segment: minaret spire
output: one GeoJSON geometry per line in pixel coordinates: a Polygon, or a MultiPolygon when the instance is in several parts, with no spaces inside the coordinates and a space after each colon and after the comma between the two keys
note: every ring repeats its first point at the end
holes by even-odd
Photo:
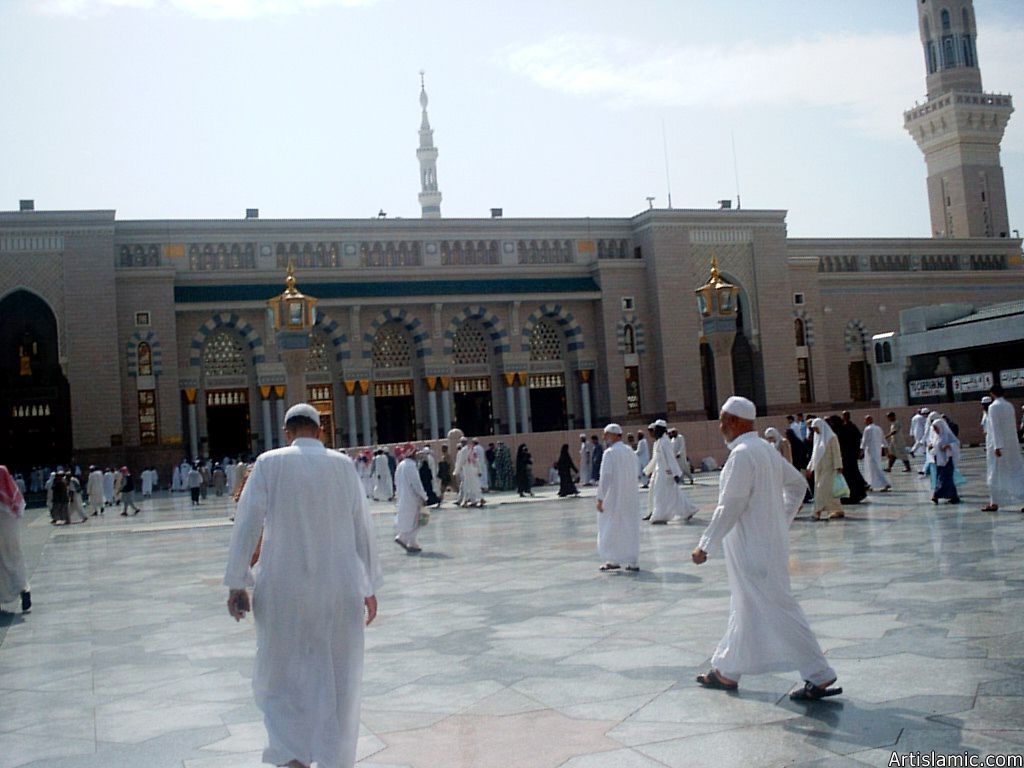
{"type": "Polygon", "coordinates": [[[418,196],[421,207],[422,215],[424,219],[441,217],[440,205],[442,197],[437,184],[437,160],[438,152],[433,143],[433,132],[430,126],[427,112],[428,98],[425,90],[424,71],[420,69],[421,89],[419,100],[422,111],[422,117],[419,132],[419,146],[416,152],[420,167],[421,191],[418,196]]]}
{"type": "Polygon", "coordinates": [[[984,92],[976,47],[977,31],[972,0],[919,0],[916,4],[926,67],[927,102],[904,113],[905,126],[924,153],[928,175],[927,184],[932,230],[935,237],[1007,237],[1010,232],[1004,178],[1000,158],[1000,145],[1006,125],[1013,111],[1010,95],[984,92]]]}

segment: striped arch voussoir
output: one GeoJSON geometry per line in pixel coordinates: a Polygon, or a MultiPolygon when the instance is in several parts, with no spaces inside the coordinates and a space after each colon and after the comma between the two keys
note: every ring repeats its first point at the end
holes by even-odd
{"type": "Polygon", "coordinates": [[[802,320],[804,325],[804,334],[807,348],[815,346],[814,335],[814,326],[813,319],[809,317],[804,309],[797,309],[793,311],[794,320],[797,319],[802,320]]]}
{"type": "Polygon", "coordinates": [[[865,347],[867,337],[866,330],[862,321],[858,319],[854,319],[847,323],[844,333],[844,342],[847,353],[852,353],[861,351],[865,347]]]}
{"type": "Polygon", "coordinates": [[[232,328],[240,334],[246,342],[252,356],[252,362],[256,364],[265,362],[266,356],[264,345],[261,338],[253,327],[234,313],[219,313],[206,321],[195,333],[190,343],[190,350],[189,365],[195,367],[201,367],[202,349],[210,333],[223,326],[232,328]]]}
{"type": "Polygon", "coordinates": [[[138,348],[140,344],[145,343],[149,344],[151,352],[153,375],[158,376],[162,374],[162,351],[160,343],[153,331],[142,333],[136,330],[127,344],[127,364],[129,376],[134,377],[138,376],[138,348]]]}
{"type": "Polygon", "coordinates": [[[335,356],[335,360],[340,363],[351,358],[351,349],[347,335],[343,331],[336,320],[318,310],[316,324],[329,338],[335,356]]]}
{"type": "Polygon", "coordinates": [[[475,320],[479,321],[488,335],[493,346],[493,351],[497,354],[505,353],[510,351],[510,346],[508,334],[500,320],[495,314],[484,307],[479,305],[464,308],[452,318],[444,334],[443,351],[445,357],[451,357],[453,353],[453,343],[454,337],[461,325],[468,320],[475,320]]]}
{"type": "Polygon", "coordinates": [[[625,329],[627,325],[633,326],[636,352],[641,355],[646,351],[644,325],[631,313],[627,313],[622,316],[616,326],[616,334],[617,350],[620,354],[625,352],[625,329]]]}
{"type": "Polygon", "coordinates": [[[372,347],[377,331],[388,322],[398,322],[410,333],[418,358],[423,358],[431,356],[432,352],[429,345],[429,333],[418,318],[410,318],[406,310],[390,308],[383,311],[370,325],[363,337],[364,345],[362,353],[362,358],[367,360],[372,359],[372,347]]]}
{"type": "Polygon", "coordinates": [[[523,326],[521,349],[522,353],[530,353],[530,343],[534,329],[541,319],[546,318],[554,321],[559,325],[566,337],[568,352],[580,351],[585,348],[581,325],[570,312],[560,305],[551,305],[545,304],[533,311],[523,326]]]}

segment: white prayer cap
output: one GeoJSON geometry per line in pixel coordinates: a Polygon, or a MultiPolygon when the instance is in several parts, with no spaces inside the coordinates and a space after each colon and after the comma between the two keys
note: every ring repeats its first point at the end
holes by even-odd
{"type": "Polygon", "coordinates": [[[926,415],[929,413],[929,409],[926,407],[922,407],[919,411],[920,414],[926,415]]]}
{"type": "Polygon", "coordinates": [[[622,427],[616,423],[609,423],[604,429],[604,433],[611,434],[620,435],[620,437],[623,433],[622,427]]]}
{"type": "Polygon", "coordinates": [[[663,419],[658,419],[650,426],[655,427],[662,427],[667,429],[669,424],[663,419]]]}
{"type": "Polygon", "coordinates": [[[756,417],[756,407],[753,402],[746,398],[738,396],[731,396],[726,400],[721,409],[724,412],[745,420],[754,421],[756,417]]]}
{"type": "Polygon", "coordinates": [[[318,411],[312,406],[306,403],[300,403],[289,408],[285,415],[284,421],[286,425],[290,419],[297,417],[304,417],[313,421],[316,425],[320,426],[320,416],[318,411]]]}
{"type": "Polygon", "coordinates": [[[586,439],[586,434],[582,434],[582,432],[579,437],[582,439],[586,439]]]}
{"type": "Polygon", "coordinates": [[[986,404],[990,404],[994,401],[993,400],[990,396],[984,396],[981,400],[981,404],[985,405],[986,404]]]}

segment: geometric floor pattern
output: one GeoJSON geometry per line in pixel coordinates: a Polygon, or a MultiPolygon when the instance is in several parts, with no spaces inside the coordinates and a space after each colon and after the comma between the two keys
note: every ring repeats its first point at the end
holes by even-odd
{"type": "MultiPolygon", "coordinates": [[[[642,528],[641,572],[599,573],[592,488],[581,499],[557,500],[549,489],[522,503],[514,494],[491,494],[484,510],[441,509],[420,536],[423,554],[410,557],[391,542],[391,509],[373,505],[385,575],[376,623],[368,629],[359,764],[363,768],[659,768],[748,765],[885,766],[894,753],[1020,754],[1024,747],[1024,518],[1019,512],[984,513],[984,460],[980,449],[966,449],[962,471],[968,480],[960,507],[933,506],[918,474],[893,473],[894,491],[848,510],[842,522],[814,523],[803,512],[790,529],[793,588],[838,676],[845,695],[809,706],[792,704],[786,694],[800,682],[796,673],[745,677],[737,695],[703,690],[694,684],[725,628],[729,590],[720,558],[696,569],[688,557],[713,509],[718,475],[699,476],[691,494],[701,511],[692,523],[642,528]]],[[[43,540],[31,562],[34,609],[28,616],[5,614],[0,652],[0,768],[241,768],[259,765],[265,735],[249,689],[255,638],[251,618],[237,624],[226,614],[221,583],[230,531],[228,500],[211,498],[198,509],[167,495],[146,501],[138,518],[105,517],[54,530],[39,511],[29,512],[27,536],[43,540]]]]}

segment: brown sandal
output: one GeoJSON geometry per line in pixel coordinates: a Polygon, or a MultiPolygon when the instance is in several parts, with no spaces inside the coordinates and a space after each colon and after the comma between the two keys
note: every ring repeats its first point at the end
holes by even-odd
{"type": "Polygon", "coordinates": [[[727,683],[723,681],[716,671],[712,668],[706,673],[701,674],[696,677],[696,681],[702,686],[706,688],[719,690],[732,691],[738,690],[738,683],[727,683]]]}

